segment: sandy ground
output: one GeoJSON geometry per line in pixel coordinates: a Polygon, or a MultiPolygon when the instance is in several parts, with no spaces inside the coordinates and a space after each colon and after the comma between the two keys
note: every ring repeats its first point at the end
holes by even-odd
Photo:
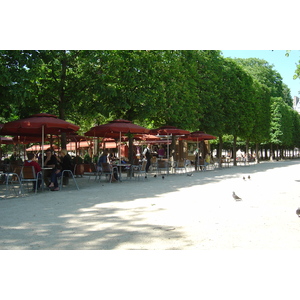
{"type": "Polygon", "coordinates": [[[254,249],[291,250],[300,249],[300,220],[295,213],[300,204],[300,159],[291,161],[267,162],[249,166],[241,166],[194,173],[192,177],[181,174],[165,176],[165,178],[149,176],[148,179],[125,181],[118,183],[97,182],[83,178],[77,178],[80,190],[74,189],[73,183],[59,192],[41,191],[37,195],[30,193],[24,197],[0,198],[0,249],[21,250],[47,249],[108,250],[128,250],[132,249],[167,250],[175,249],[206,250],[230,250],[235,249],[250,250],[254,249]],[[233,190],[243,199],[238,202],[234,201],[232,197],[233,190]],[[251,175],[250,181],[241,177],[251,175]]]}

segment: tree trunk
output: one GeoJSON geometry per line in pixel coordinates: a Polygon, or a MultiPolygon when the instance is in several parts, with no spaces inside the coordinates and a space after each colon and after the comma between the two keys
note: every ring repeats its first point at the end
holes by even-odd
{"type": "MultiPolygon", "coordinates": [[[[65,52],[62,60],[61,61],[61,67],[62,67],[61,71],[61,75],[59,89],[59,118],[62,118],[60,119],[65,120],[65,101],[66,103],[65,94],[65,85],[66,77],[67,63],[66,52],[65,52]]],[[[64,132],[61,136],[61,145],[62,149],[66,149],[66,135],[64,132]]]]}
{"type": "Polygon", "coordinates": [[[133,136],[131,135],[129,135],[129,140],[128,138],[129,144],[129,150],[128,154],[129,158],[128,156],[129,162],[131,164],[133,164],[133,160],[134,162],[133,157],[134,156],[133,153],[134,155],[133,150],[133,136]]]}
{"type": "Polygon", "coordinates": [[[238,136],[234,135],[233,144],[233,154],[232,152],[233,160],[233,165],[235,166],[237,165],[236,160],[236,145],[237,137],[238,136]]]}
{"type": "Polygon", "coordinates": [[[173,157],[174,160],[175,156],[175,152],[176,140],[176,136],[172,135],[171,147],[170,148],[171,151],[170,158],[173,157]]]}
{"type": "Polygon", "coordinates": [[[260,144],[256,143],[256,151],[255,149],[256,154],[255,159],[256,163],[259,163],[259,145],[260,144]]]}
{"type": "Polygon", "coordinates": [[[222,151],[223,143],[222,136],[219,136],[219,167],[222,167],[222,151]]]}
{"type": "Polygon", "coordinates": [[[249,145],[249,141],[247,138],[246,142],[246,146],[245,155],[246,157],[245,158],[247,163],[249,159],[248,159],[249,145]]]}
{"type": "Polygon", "coordinates": [[[270,147],[270,161],[273,161],[273,157],[274,159],[273,154],[274,156],[273,151],[273,145],[271,142],[270,147]]]}

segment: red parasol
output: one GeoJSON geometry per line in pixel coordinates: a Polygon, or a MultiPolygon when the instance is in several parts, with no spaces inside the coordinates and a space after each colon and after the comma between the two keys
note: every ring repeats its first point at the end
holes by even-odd
{"type": "Polygon", "coordinates": [[[12,138],[2,137],[0,137],[0,144],[14,144],[14,142],[12,138]]]}
{"type": "Polygon", "coordinates": [[[150,130],[150,132],[148,133],[155,135],[185,135],[190,133],[189,131],[177,128],[173,126],[162,126],[162,127],[155,129],[150,130]]]}
{"type": "MultiPolygon", "coordinates": [[[[42,137],[40,136],[15,136],[13,139],[14,143],[17,144],[24,144],[35,143],[42,142],[42,137]]],[[[44,137],[44,141],[48,141],[51,139],[45,138],[44,137]]]]}
{"type": "Polygon", "coordinates": [[[52,146],[49,144],[44,144],[43,146],[39,145],[34,145],[28,148],[26,148],[27,153],[28,152],[33,151],[41,151],[45,150],[44,151],[50,148],[54,149],[58,149],[59,148],[55,145],[52,145],[52,146]]]}
{"type": "Polygon", "coordinates": [[[93,145],[92,138],[89,138],[85,136],[78,135],[78,134],[74,132],[75,133],[69,133],[67,136],[67,141],[70,143],[66,145],[66,149],[69,151],[75,151],[76,155],[77,155],[78,150],[82,148],[92,148],[93,145]]]}
{"type": "MultiPolygon", "coordinates": [[[[134,134],[145,134],[149,132],[149,129],[143,127],[132,123],[131,121],[120,119],[118,119],[105,124],[93,127],[89,131],[85,133],[86,136],[103,137],[105,137],[116,138],[116,134],[119,134],[119,138],[121,143],[121,135],[124,135],[129,133],[134,134]]],[[[119,148],[119,159],[120,157],[120,146],[119,148]]]]}
{"type": "MultiPolygon", "coordinates": [[[[57,118],[57,116],[50,114],[41,113],[37,114],[31,116],[27,118],[14,121],[3,124],[3,126],[0,130],[0,135],[12,135],[17,136],[15,135],[26,136],[35,136],[40,135],[42,138],[42,145],[44,145],[44,138],[45,134],[60,134],[63,132],[70,132],[77,131],[80,127],[71,123],[65,121],[61,119],[57,118]]],[[[43,147],[42,149],[42,156],[43,154],[43,147]]],[[[42,168],[43,166],[43,159],[42,161],[42,168]]]]}
{"type": "Polygon", "coordinates": [[[148,134],[140,135],[142,134],[138,134],[134,136],[135,141],[136,140],[149,141],[160,141],[160,138],[159,137],[155,135],[148,134]]]}
{"type": "Polygon", "coordinates": [[[93,147],[93,143],[89,141],[81,141],[77,142],[71,142],[66,145],[66,149],[69,151],[76,151],[77,154],[77,150],[83,148],[91,148],[93,147]]]}
{"type": "Polygon", "coordinates": [[[118,119],[105,124],[93,127],[89,131],[85,133],[85,136],[110,137],[114,138],[119,137],[115,134],[119,134],[121,133],[123,134],[130,133],[134,134],[141,133],[141,134],[150,132],[149,131],[149,130],[141,126],[133,124],[131,121],[120,119],[118,119]]]}
{"type": "Polygon", "coordinates": [[[57,116],[50,114],[41,113],[37,114],[31,116],[27,118],[14,121],[3,124],[3,126],[0,130],[0,135],[16,135],[25,136],[23,135],[32,136],[41,135],[43,131],[45,135],[46,134],[59,134],[63,132],[68,132],[77,131],[79,128],[79,126],[73,124],[65,121],[61,119],[57,118],[57,116]]]}
{"type": "Polygon", "coordinates": [[[216,139],[217,137],[206,133],[202,131],[196,131],[189,134],[184,137],[179,138],[182,140],[185,140],[200,141],[207,140],[216,139]]]}
{"type": "Polygon", "coordinates": [[[67,141],[73,142],[88,141],[92,139],[85,136],[79,135],[76,133],[69,133],[67,136],[67,141]]]}

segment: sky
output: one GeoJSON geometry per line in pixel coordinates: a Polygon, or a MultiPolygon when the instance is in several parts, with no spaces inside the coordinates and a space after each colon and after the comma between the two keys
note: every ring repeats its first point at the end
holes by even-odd
{"type": "Polygon", "coordinates": [[[296,64],[298,64],[300,59],[300,50],[293,50],[289,52],[289,57],[285,57],[286,50],[226,50],[222,50],[223,55],[224,57],[239,58],[258,58],[266,60],[270,65],[274,65],[274,69],[279,72],[283,79],[283,81],[290,89],[292,98],[296,96],[300,97],[299,93],[300,89],[300,78],[294,80],[293,77],[295,73],[296,68],[296,64]]]}

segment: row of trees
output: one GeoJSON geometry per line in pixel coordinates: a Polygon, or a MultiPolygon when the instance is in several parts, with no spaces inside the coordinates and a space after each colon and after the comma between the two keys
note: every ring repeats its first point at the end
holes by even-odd
{"type": "Polygon", "coordinates": [[[42,112],[57,114],[60,118],[79,124],[83,133],[95,125],[117,118],[129,119],[140,125],[151,128],[167,124],[193,131],[202,130],[218,136],[221,150],[224,135],[232,136],[234,154],[237,140],[241,139],[245,141],[247,146],[251,143],[258,144],[268,144],[287,148],[300,147],[300,117],[292,108],[292,99],[288,87],[283,83],[280,75],[268,62],[258,59],[231,59],[223,57],[221,51],[103,51],[61,50],[19,51],[0,51],[0,106],[1,110],[0,123],[26,117],[31,114],[42,112]]]}

